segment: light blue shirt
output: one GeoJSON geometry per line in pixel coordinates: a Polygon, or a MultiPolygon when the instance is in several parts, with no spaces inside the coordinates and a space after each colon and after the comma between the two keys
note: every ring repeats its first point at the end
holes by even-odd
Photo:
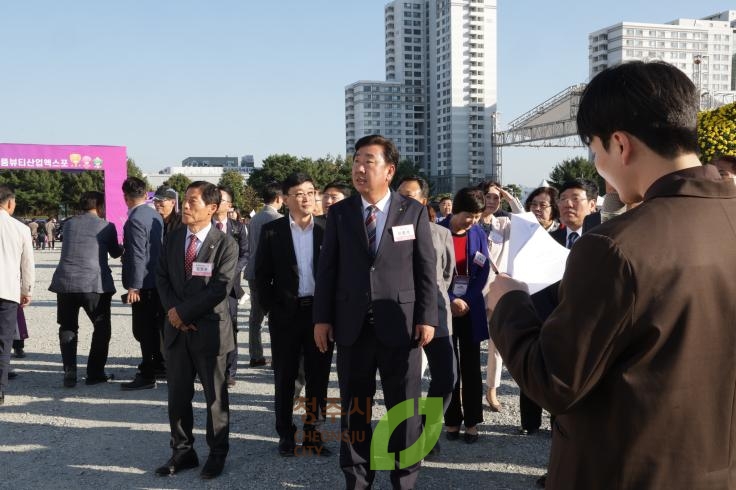
{"type": "MultiPolygon", "coordinates": [[[[376,217],[376,253],[380,246],[382,234],[386,224],[390,203],[391,192],[388,190],[386,195],[375,204],[377,208],[376,217]]],[[[367,208],[372,205],[361,196],[362,203],[363,217],[364,223],[368,213],[367,208]]]]}

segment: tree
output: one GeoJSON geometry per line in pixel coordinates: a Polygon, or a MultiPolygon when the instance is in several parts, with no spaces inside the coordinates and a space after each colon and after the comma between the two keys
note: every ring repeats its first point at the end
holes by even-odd
{"type": "Polygon", "coordinates": [[[518,199],[521,199],[522,193],[522,189],[519,185],[513,184],[509,184],[503,187],[511,194],[518,199]]]}
{"type": "Polygon", "coordinates": [[[715,156],[724,155],[736,155],[736,102],[711,111],[703,111],[698,114],[698,143],[701,154],[701,160],[704,164],[710,162],[715,156]]]}
{"type": "Polygon", "coordinates": [[[314,181],[316,187],[321,188],[333,181],[351,182],[352,160],[332,157],[331,155],[315,160],[308,158],[300,158],[286,154],[278,154],[267,157],[263,162],[263,166],[253,171],[248,180],[248,185],[260,194],[267,184],[274,182],[281,182],[290,174],[296,172],[303,172],[308,174],[314,181]]]}
{"type": "Polygon", "coordinates": [[[179,173],[170,176],[163,184],[175,190],[179,196],[179,200],[182,201],[187,188],[192,182],[187,176],[179,173]]]}
{"type": "Polygon", "coordinates": [[[569,159],[565,159],[553,169],[549,176],[549,180],[554,186],[559,188],[565,181],[577,179],[587,179],[597,184],[600,194],[605,194],[605,182],[603,178],[599,176],[595,168],[594,164],[585,158],[581,157],[577,157],[569,159]]]}
{"type": "Polygon", "coordinates": [[[231,189],[232,193],[233,202],[232,204],[235,209],[242,210],[244,203],[243,197],[244,191],[244,178],[242,174],[235,170],[230,170],[223,173],[218,183],[218,185],[231,189]]]}
{"type": "Polygon", "coordinates": [[[0,176],[0,182],[10,184],[15,190],[18,216],[31,215],[39,215],[44,216],[57,215],[62,197],[61,171],[37,170],[17,170],[2,172],[0,176]]]}
{"type": "Polygon", "coordinates": [[[408,160],[401,160],[396,168],[396,172],[391,181],[391,188],[395,190],[397,189],[401,180],[405,177],[418,176],[429,182],[428,178],[422,171],[418,165],[408,160]]]}
{"type": "Polygon", "coordinates": [[[240,209],[241,213],[241,216],[250,215],[251,211],[257,211],[263,204],[258,194],[252,186],[245,185],[243,189],[243,203],[240,209]]]}
{"type": "Polygon", "coordinates": [[[127,164],[127,177],[136,177],[141,179],[146,183],[146,187],[150,189],[151,185],[143,174],[139,167],[135,163],[135,162],[132,158],[128,157],[126,164],[127,164]]]}

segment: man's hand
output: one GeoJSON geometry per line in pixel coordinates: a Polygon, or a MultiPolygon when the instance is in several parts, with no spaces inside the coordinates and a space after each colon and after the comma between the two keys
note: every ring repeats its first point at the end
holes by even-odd
{"type": "Polygon", "coordinates": [[[317,347],[320,352],[323,353],[327,352],[329,345],[329,343],[334,342],[333,330],[333,326],[328,323],[317,323],[314,327],[314,339],[317,347]]]}
{"type": "Polygon", "coordinates": [[[140,301],[139,289],[129,288],[128,291],[128,297],[127,304],[131,304],[140,301]]]}
{"type": "Polygon", "coordinates": [[[459,298],[457,298],[451,301],[451,313],[453,317],[461,317],[466,315],[469,311],[469,307],[467,303],[463,300],[459,298]]]}
{"type": "Polygon", "coordinates": [[[417,324],[415,327],[415,334],[414,339],[418,341],[419,347],[423,347],[427,345],[434,338],[435,328],[429,325],[417,324]]]}
{"type": "Polygon", "coordinates": [[[181,329],[185,326],[182,321],[178,314],[178,313],[173,306],[167,313],[167,317],[169,321],[174,328],[181,329]]]}
{"type": "Polygon", "coordinates": [[[31,302],[31,296],[29,295],[21,295],[20,300],[20,306],[23,307],[24,307],[30,304],[31,302]]]}
{"type": "Polygon", "coordinates": [[[498,275],[490,285],[487,300],[487,308],[490,310],[494,310],[501,297],[507,293],[513,291],[520,291],[529,292],[527,284],[516,280],[504,273],[498,275]]]}

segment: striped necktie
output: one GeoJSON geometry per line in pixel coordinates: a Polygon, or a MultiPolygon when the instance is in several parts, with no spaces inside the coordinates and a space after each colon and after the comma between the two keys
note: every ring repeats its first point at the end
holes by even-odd
{"type": "Polygon", "coordinates": [[[376,252],[376,216],[377,206],[371,205],[366,208],[367,214],[365,221],[365,225],[368,238],[368,244],[369,250],[372,256],[375,256],[376,252]]]}
{"type": "Polygon", "coordinates": [[[573,232],[568,235],[567,240],[567,248],[571,250],[572,247],[578,239],[579,238],[579,234],[577,232],[573,232]]]}

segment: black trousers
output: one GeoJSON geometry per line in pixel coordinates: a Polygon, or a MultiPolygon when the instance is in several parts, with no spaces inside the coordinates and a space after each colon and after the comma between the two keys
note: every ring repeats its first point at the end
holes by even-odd
{"type": "Polygon", "coordinates": [[[0,299],[0,392],[5,392],[8,384],[8,374],[10,370],[10,357],[12,348],[12,344],[16,329],[19,303],[2,299],[0,299]]]}
{"type": "Polygon", "coordinates": [[[483,421],[483,410],[482,406],[483,390],[482,376],[480,362],[480,343],[473,341],[469,314],[465,316],[453,318],[453,347],[456,358],[459,375],[454,388],[452,399],[445,413],[445,426],[458,426],[464,421],[465,427],[473,427],[483,421]]]}
{"type": "Polygon", "coordinates": [[[57,321],[59,325],[59,336],[61,340],[63,366],[76,368],[77,364],[76,352],[79,327],[79,309],[83,309],[93,325],[93,333],[87,365],[87,378],[100,378],[104,376],[104,370],[108,355],[109,344],[111,336],[111,303],[112,293],[57,293],[57,321]]]}
{"type": "Polygon", "coordinates": [[[191,340],[197,333],[185,333],[181,332],[166,351],[167,358],[168,409],[171,434],[170,446],[175,453],[182,453],[192,449],[194,443],[193,428],[193,415],[192,400],[195,392],[194,385],[196,374],[202,384],[207,408],[206,421],[206,441],[210,449],[210,454],[225,456],[229,450],[229,403],[226,373],[226,354],[206,356],[201,353],[201,346],[191,340]]]}
{"type": "MultiPolygon", "coordinates": [[[[379,372],[387,410],[409,399],[417,400],[421,395],[420,377],[421,365],[421,352],[419,348],[406,345],[397,347],[384,344],[377,338],[372,319],[369,315],[364,321],[359,338],[350,346],[338,345],[337,366],[341,396],[341,432],[340,465],[345,476],[347,489],[361,489],[370,488],[375,478],[375,471],[370,469],[371,442],[373,433],[371,426],[373,396],[375,392],[376,371],[379,372]]],[[[396,458],[395,468],[390,475],[393,488],[415,488],[420,462],[399,470],[399,453],[416,442],[422,431],[421,421],[415,400],[414,414],[398,425],[389,439],[388,451],[393,452],[396,458]]]]}
{"type": "Polygon", "coordinates": [[[430,397],[439,397],[443,398],[443,415],[446,411],[451,401],[457,379],[457,369],[453,346],[450,335],[445,337],[435,337],[429,344],[424,347],[424,351],[427,357],[431,378],[427,396],[430,397]]]}
{"type": "Polygon", "coordinates": [[[158,293],[156,289],[140,289],[140,300],[132,305],[132,328],[134,337],[141,345],[142,361],[139,367],[141,376],[151,380],[155,379],[155,370],[165,365],[161,351],[161,339],[163,323],[162,310],[158,293]]]}
{"type": "Polygon", "coordinates": [[[317,419],[319,406],[325,406],[332,358],[332,348],[323,354],[318,350],[314,340],[314,325],[312,319],[312,303],[306,302],[296,310],[292,319],[279,318],[271,312],[269,316],[269,323],[275,386],[275,402],[276,430],[280,437],[293,439],[296,428],[293,422],[294,396],[295,382],[298,374],[300,354],[304,354],[305,388],[305,398],[303,402],[306,412],[303,418],[304,426],[314,425],[317,419]]]}

